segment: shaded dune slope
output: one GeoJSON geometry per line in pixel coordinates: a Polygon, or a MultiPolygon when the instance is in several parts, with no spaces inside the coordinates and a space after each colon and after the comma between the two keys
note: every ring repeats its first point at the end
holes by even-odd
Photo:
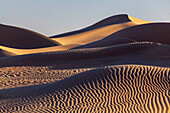
{"type": "Polygon", "coordinates": [[[20,28],[11,26],[5,25],[0,24],[0,45],[9,47],[18,48],[26,48],[24,49],[37,48],[43,47],[56,46],[60,44],[57,42],[52,41],[52,40],[45,36],[35,32],[20,28]]]}
{"type": "Polygon", "coordinates": [[[101,47],[115,45],[127,43],[134,42],[144,42],[142,41],[157,42],[163,44],[170,44],[170,33],[169,31],[170,27],[170,23],[148,23],[150,24],[145,24],[129,27],[121,30],[101,40],[91,43],[78,47],[76,48],[84,48],[101,47]]]}
{"type": "MultiPolygon", "coordinates": [[[[0,61],[1,62],[0,67],[8,66],[12,66],[35,65],[44,65],[44,62],[46,66],[47,64],[45,63],[57,63],[62,62],[60,63],[68,62],[72,62],[75,60],[82,60],[97,59],[101,58],[114,57],[118,56],[127,55],[133,53],[140,53],[144,52],[148,49],[153,49],[151,48],[162,46],[158,43],[147,42],[143,42],[141,43],[133,43],[118,45],[105,47],[99,48],[83,49],[79,49],[63,51],[48,52],[33,54],[23,55],[8,57],[1,58],[0,61]]],[[[166,55],[168,52],[167,50],[166,55]]],[[[166,47],[169,48],[169,47],[170,46],[166,47]]]]}
{"type": "Polygon", "coordinates": [[[124,65],[120,66],[110,66],[105,68],[101,68],[82,73],[79,74],[55,83],[50,84],[31,87],[27,87],[10,90],[4,90],[0,91],[0,100],[1,98],[0,108],[1,112],[15,112],[19,111],[24,112],[55,112],[53,111],[62,112],[72,112],[70,111],[79,112],[144,112],[163,112],[168,113],[170,110],[168,106],[170,106],[168,93],[169,89],[169,78],[170,72],[169,68],[165,68],[149,66],[139,65],[124,65]]]}
{"type": "MultiPolygon", "coordinates": [[[[102,31],[97,29],[98,30],[90,31],[87,33],[80,34],[77,36],[70,36],[73,38],[67,37],[61,37],[63,38],[59,39],[60,38],[54,39],[54,41],[59,42],[64,45],[55,46],[55,45],[51,47],[47,46],[49,47],[41,47],[41,49],[39,45],[39,48],[33,48],[27,49],[29,48],[25,49],[8,47],[1,45],[0,44],[0,48],[13,53],[16,53],[16,55],[20,55],[27,54],[43,52],[57,51],[66,50],[81,46],[82,45],[87,44],[91,42],[95,42],[94,41],[102,39],[104,37],[108,36],[108,35],[113,33],[116,29],[116,31],[128,26],[135,25],[132,23],[124,23],[126,24],[118,25],[113,25],[113,27],[104,28],[102,31]],[[108,33],[110,34],[107,34],[108,33]]],[[[24,41],[21,42],[24,43],[24,41]]]]}
{"type": "Polygon", "coordinates": [[[0,57],[12,56],[16,55],[16,54],[6,51],[2,49],[0,49],[0,57]]]}
{"type": "MultiPolygon", "coordinates": [[[[107,18],[96,23],[88,27],[81,30],[80,29],[81,33],[79,33],[79,30],[74,33],[67,33],[60,36],[53,37],[49,38],[45,36],[39,34],[25,29],[9,26],[4,25],[0,25],[0,29],[1,33],[0,38],[1,43],[0,44],[0,49],[2,49],[11,53],[16,53],[10,55],[20,55],[38,53],[44,52],[59,51],[66,50],[74,48],[100,40],[112,34],[113,33],[125,28],[145,23],[149,23],[149,22],[131,17],[125,14],[121,14],[123,15],[110,16],[112,17],[107,18]]],[[[125,39],[124,39],[119,39],[119,43],[122,40],[128,43],[133,41],[125,39]]]]}
{"type": "Polygon", "coordinates": [[[74,75],[78,73],[93,69],[100,67],[104,67],[110,65],[132,64],[136,64],[149,65],[166,67],[170,66],[170,45],[162,45],[158,43],[144,42],[142,43],[135,43],[118,45],[114,46],[89,49],[79,49],[75,50],[61,51],[42,53],[32,54],[9,57],[5,57],[0,59],[0,69],[1,73],[0,78],[0,89],[14,88],[17,87],[49,83],[61,80],[74,75]]]}

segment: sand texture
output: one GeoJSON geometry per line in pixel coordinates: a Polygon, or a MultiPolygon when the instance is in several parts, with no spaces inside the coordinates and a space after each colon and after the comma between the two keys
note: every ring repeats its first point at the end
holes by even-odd
{"type": "Polygon", "coordinates": [[[26,29],[0,24],[0,112],[5,113],[50,113],[54,112],[58,113],[62,112],[67,113],[71,112],[80,113],[163,113],[170,113],[170,28],[170,23],[155,23],[142,20],[123,14],[104,19],[94,24],[82,29],[49,37],[40,34],[26,29]]]}

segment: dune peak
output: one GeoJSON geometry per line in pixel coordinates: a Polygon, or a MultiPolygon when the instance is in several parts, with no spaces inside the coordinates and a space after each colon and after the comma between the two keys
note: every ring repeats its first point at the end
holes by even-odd
{"type": "Polygon", "coordinates": [[[128,22],[130,22],[129,16],[126,14],[121,14],[117,15],[111,16],[101,20],[98,22],[96,22],[96,23],[82,29],[69,32],[60,34],[53,36],[49,37],[52,38],[64,37],[66,36],[73,35],[84,32],[99,28],[110,25],[123,23],[128,22]]]}
{"type": "Polygon", "coordinates": [[[97,29],[108,26],[112,25],[121,24],[129,22],[132,22],[136,24],[140,24],[151,23],[151,22],[139,19],[132,17],[127,14],[119,14],[117,15],[111,16],[101,20],[89,26],[82,29],[73,31],[60,34],[49,37],[52,38],[56,38],[65,37],[67,36],[79,34],[84,32],[88,32],[88,31],[97,29]]]}
{"type": "Polygon", "coordinates": [[[96,23],[91,26],[88,27],[102,27],[107,25],[118,24],[126,22],[130,22],[131,20],[129,18],[128,14],[118,14],[120,15],[116,15],[108,17],[96,23]]]}

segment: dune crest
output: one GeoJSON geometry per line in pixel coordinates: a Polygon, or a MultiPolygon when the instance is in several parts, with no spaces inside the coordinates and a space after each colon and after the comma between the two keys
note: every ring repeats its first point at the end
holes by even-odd
{"type": "MultiPolygon", "coordinates": [[[[9,55],[20,55],[36,53],[44,52],[57,51],[66,50],[79,47],[84,47],[80,45],[84,45],[86,46],[87,44],[102,40],[103,39],[112,34],[123,29],[139,24],[149,23],[149,22],[134,18],[129,16],[125,14],[121,14],[123,15],[118,15],[109,17],[94,24],[81,30],[76,31],[72,33],[68,33],[55,36],[49,38],[43,35],[24,29],[10,26],[2,25],[0,26],[1,30],[1,35],[0,39],[1,41],[0,48],[12,53],[16,53],[9,55]],[[11,34],[7,33],[7,31],[11,31],[11,34]],[[6,39],[10,40],[11,41],[6,41],[6,39]],[[135,21],[137,21],[137,24],[136,23],[135,21]],[[64,36],[66,37],[61,37],[64,36]],[[56,37],[58,38],[53,38],[56,37]]],[[[127,43],[134,42],[128,39],[121,39],[118,43],[118,45],[121,40],[124,40],[123,43],[127,43]]],[[[117,43],[117,41],[114,42],[117,43]]]]}
{"type": "Polygon", "coordinates": [[[108,25],[119,24],[123,23],[130,22],[130,21],[127,14],[119,14],[121,15],[117,15],[106,18],[96,23],[82,29],[70,32],[57,35],[49,37],[51,38],[55,38],[64,37],[66,36],[78,34],[84,32],[98,28],[103,27],[108,25]]]}
{"type": "Polygon", "coordinates": [[[128,18],[132,21],[137,24],[144,24],[151,23],[153,22],[143,20],[133,17],[132,17],[128,15],[128,18]]]}
{"type": "Polygon", "coordinates": [[[78,43],[86,45],[84,44],[86,44],[100,40],[115,32],[125,28],[128,27],[136,25],[136,24],[133,23],[133,22],[129,22],[127,23],[112,25],[107,26],[92,30],[78,34],[73,35],[59,38],[52,38],[52,40],[54,40],[64,45],[70,44],[74,44],[78,43]]]}
{"type": "Polygon", "coordinates": [[[113,16],[100,21],[93,25],[88,27],[81,30],[81,33],[80,30],[64,34],[53,36],[51,38],[56,41],[59,42],[64,45],[67,44],[76,44],[74,43],[86,44],[90,43],[103,39],[108,36],[120,30],[133,26],[141,24],[152,23],[147,21],[146,21],[131,17],[127,15],[115,15],[117,16],[113,16]],[[91,30],[86,30],[86,29],[90,29],[91,30]],[[130,20],[131,19],[133,20],[130,20]]]}
{"type": "Polygon", "coordinates": [[[33,49],[19,49],[13,48],[2,46],[0,46],[0,48],[9,51],[7,52],[16,53],[14,54],[8,55],[10,56],[23,55],[28,54],[41,53],[46,52],[61,51],[71,49],[82,45],[78,44],[71,44],[69,45],[64,45],[56,46],[48,47],[33,49]]]}

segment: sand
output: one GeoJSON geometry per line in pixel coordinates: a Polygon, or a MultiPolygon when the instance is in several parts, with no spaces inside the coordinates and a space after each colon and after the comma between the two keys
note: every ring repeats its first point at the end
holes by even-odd
{"type": "Polygon", "coordinates": [[[1,45],[9,47],[18,48],[28,49],[44,47],[54,46],[61,45],[57,42],[55,42],[51,40],[47,37],[38,33],[25,29],[17,27],[6,25],[4,25],[0,24],[0,37],[1,35],[0,44],[1,45]]]}
{"type": "Polygon", "coordinates": [[[168,31],[170,30],[170,23],[155,23],[142,20],[123,14],[113,16],[100,21],[90,26],[80,30],[75,31],[48,37],[26,29],[4,25],[0,25],[0,40],[2,40],[0,43],[0,112],[12,113],[19,112],[25,113],[44,112],[78,112],[83,113],[100,112],[117,113],[122,112],[159,113],[170,113],[170,107],[169,95],[170,87],[169,82],[170,76],[170,35],[168,31]],[[30,39],[29,43],[25,42],[30,39]],[[9,30],[12,33],[9,35],[9,30]]]}
{"type": "Polygon", "coordinates": [[[74,31],[68,34],[63,34],[55,36],[52,36],[51,39],[56,41],[64,45],[69,44],[85,44],[83,45],[90,43],[103,39],[108,36],[118,31],[129,27],[146,23],[152,23],[150,22],[134,18],[127,15],[120,15],[118,16],[113,16],[103,20],[93,25],[83,29],[76,31],[74,31]],[[133,20],[130,20],[131,19],[133,20]]]}

